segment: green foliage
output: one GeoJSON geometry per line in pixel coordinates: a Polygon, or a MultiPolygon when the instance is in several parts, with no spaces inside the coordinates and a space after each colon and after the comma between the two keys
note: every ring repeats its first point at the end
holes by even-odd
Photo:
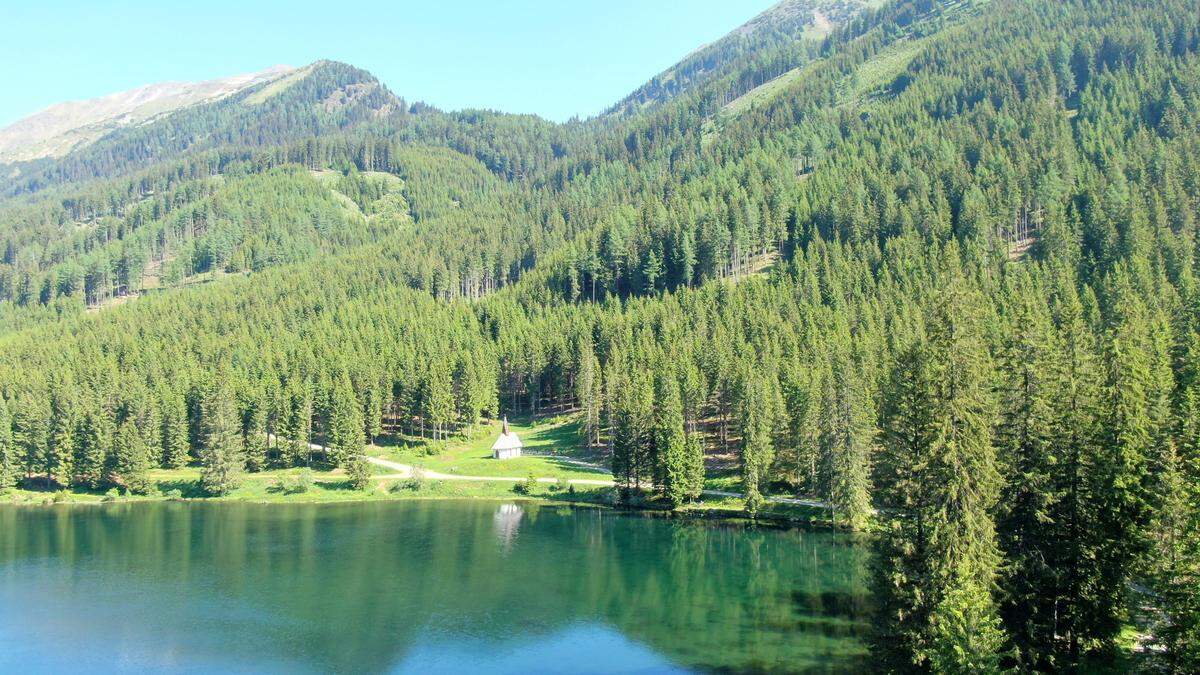
{"type": "Polygon", "coordinates": [[[249,401],[243,404],[243,421],[242,425],[243,445],[245,450],[247,470],[253,472],[263,471],[267,464],[267,413],[266,402],[260,394],[251,397],[249,401]]]}
{"type": "Polygon", "coordinates": [[[533,473],[530,473],[522,482],[512,485],[512,491],[519,495],[533,495],[538,489],[538,478],[535,477],[533,473]]]}
{"type": "Polygon", "coordinates": [[[190,456],[190,443],[188,425],[188,412],[185,398],[182,394],[169,390],[161,398],[162,412],[162,466],[169,468],[180,468],[186,465],[190,456]]]}
{"type": "Polygon", "coordinates": [[[205,492],[214,495],[225,495],[237,488],[245,468],[244,448],[233,399],[228,390],[222,387],[217,387],[206,395],[202,404],[201,454],[200,458],[202,467],[201,484],[205,492]]]}
{"type": "Polygon", "coordinates": [[[874,417],[868,393],[845,353],[835,353],[834,363],[829,377],[825,379],[826,388],[822,405],[827,417],[821,421],[821,452],[825,474],[828,478],[828,500],[833,509],[834,520],[854,530],[863,530],[871,517],[869,469],[875,434],[874,417]]]}
{"type": "Polygon", "coordinates": [[[149,452],[140,431],[132,420],[127,420],[117,428],[113,443],[113,450],[111,460],[110,481],[132,493],[146,494],[152,487],[147,475],[150,464],[149,452]]]}
{"type": "Polygon", "coordinates": [[[425,490],[428,486],[423,474],[419,469],[414,468],[413,474],[408,478],[393,484],[389,489],[393,492],[398,492],[405,490],[415,493],[419,493],[425,490]]]}
{"type": "Polygon", "coordinates": [[[283,492],[289,494],[304,494],[309,492],[313,486],[313,474],[310,468],[300,468],[286,473],[278,479],[279,489],[283,492]]]}
{"type": "Polygon", "coordinates": [[[651,486],[673,506],[698,496],[708,466],[742,485],[750,512],[785,494],[828,500],[835,520],[858,530],[876,509],[881,657],[896,668],[1069,670],[1115,647],[1133,581],[1151,583],[1163,605],[1159,635],[1167,665],[1186,672],[1196,656],[1196,520],[1198,299],[1196,241],[1200,239],[1200,18],[1185,0],[1032,3],[898,1],[861,14],[819,43],[803,39],[811,16],[775,13],[684,60],[597,120],[565,124],[483,111],[448,113],[402,103],[361,71],[328,62],[283,85],[124,130],[80,153],[22,169],[0,206],[0,486],[22,478],[103,488],[121,427],[132,422],[163,467],[181,467],[198,454],[209,491],[228,492],[243,466],[316,466],[356,472],[367,439],[442,441],[488,417],[578,410],[585,449],[610,464],[625,501],[651,486]],[[340,106],[347,86],[363,96],[340,106]]]}
{"type": "Polygon", "coordinates": [[[536,493],[538,485],[537,479],[531,472],[523,481],[516,483],[513,487],[513,492],[523,495],[532,495],[536,493]]]}
{"type": "Polygon", "coordinates": [[[88,486],[94,489],[100,487],[106,482],[110,451],[113,441],[115,429],[110,417],[100,410],[98,406],[91,404],[84,409],[76,436],[78,440],[77,456],[75,464],[76,472],[75,484],[88,486]]]}
{"type": "Polygon", "coordinates": [[[689,444],[685,431],[682,404],[676,379],[669,374],[659,376],[656,388],[656,418],[653,441],[655,454],[659,464],[655,473],[655,484],[672,508],[677,508],[686,501],[696,497],[700,487],[691,471],[691,461],[689,444]]]}
{"type": "Polygon", "coordinates": [[[922,655],[932,671],[939,673],[1002,673],[1001,659],[1005,642],[1005,635],[993,603],[990,590],[974,581],[969,580],[959,584],[954,584],[933,611],[929,653],[922,655]]]}
{"type": "Polygon", "coordinates": [[[69,391],[61,384],[52,397],[48,452],[45,470],[48,477],[61,486],[70,485],[74,474],[74,462],[77,444],[75,437],[76,426],[75,415],[75,406],[69,391]]]}
{"type": "Polygon", "coordinates": [[[650,373],[634,371],[621,381],[613,377],[606,378],[616,391],[610,404],[609,417],[612,428],[611,441],[611,465],[613,474],[626,493],[639,488],[643,480],[649,477],[653,469],[649,464],[653,444],[652,423],[654,391],[653,380],[650,373]]]}
{"type": "Polygon", "coordinates": [[[364,490],[370,485],[371,471],[370,464],[362,454],[358,454],[346,458],[343,462],[343,464],[352,487],[357,490],[364,490]]]}
{"type": "Polygon", "coordinates": [[[17,473],[16,451],[12,431],[12,420],[7,405],[0,399],[0,490],[6,490],[12,488],[16,483],[17,473]]]}
{"type": "Polygon", "coordinates": [[[742,463],[742,484],[746,499],[746,510],[754,516],[763,505],[763,494],[768,472],[774,459],[775,412],[776,407],[769,384],[760,374],[752,373],[746,383],[746,393],[741,408],[741,429],[743,436],[742,463]]]}
{"type": "Polygon", "coordinates": [[[980,295],[953,288],[940,294],[927,319],[927,335],[901,354],[891,376],[894,394],[885,405],[884,446],[879,468],[883,482],[890,486],[882,503],[886,525],[876,537],[876,585],[882,615],[877,644],[892,668],[932,667],[957,672],[995,669],[1004,637],[991,593],[999,558],[991,515],[1001,482],[991,441],[993,408],[989,386],[993,375],[981,328],[980,295]]]}
{"type": "Polygon", "coordinates": [[[13,442],[17,449],[19,464],[27,477],[43,472],[48,463],[50,406],[45,399],[26,398],[17,400],[13,420],[13,442]]]}

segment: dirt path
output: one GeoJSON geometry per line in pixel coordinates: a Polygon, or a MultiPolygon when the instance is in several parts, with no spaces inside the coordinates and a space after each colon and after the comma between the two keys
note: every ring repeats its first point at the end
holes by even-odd
{"type": "MultiPolygon", "coordinates": [[[[413,466],[374,456],[364,455],[368,462],[395,472],[373,476],[373,480],[391,480],[411,478],[414,474],[413,466]]],[[[517,483],[527,479],[519,477],[496,477],[449,474],[420,468],[420,476],[432,480],[444,480],[482,482],[504,482],[517,483]]],[[[826,509],[831,508],[828,503],[817,500],[783,497],[767,497],[766,502],[826,509]]],[[[608,479],[569,479],[568,484],[592,486],[614,486],[616,481],[608,479]]],[[[703,490],[702,495],[714,497],[743,498],[742,493],[719,490],[703,490]]],[[[559,457],[553,457],[558,460],[584,467],[607,471],[606,467],[585,461],[559,457]]],[[[556,484],[559,479],[548,477],[535,478],[538,483],[556,484]]],[[[311,449],[324,450],[323,446],[309,443],[311,449]]]]}
{"type": "MultiPolygon", "coordinates": [[[[420,474],[425,478],[433,480],[448,480],[469,481],[520,482],[527,479],[518,477],[495,477],[446,474],[430,470],[420,469],[420,474]]],[[[393,470],[397,474],[375,477],[380,479],[393,478],[408,478],[413,475],[414,467],[378,457],[366,456],[367,461],[378,466],[393,470]]],[[[605,486],[614,485],[614,481],[598,479],[570,479],[568,483],[578,485],[605,486]]],[[[547,477],[536,478],[539,483],[557,484],[558,479],[547,477]]]]}
{"type": "MultiPolygon", "coordinates": [[[[433,480],[520,482],[527,479],[515,477],[493,477],[447,474],[429,470],[421,470],[421,475],[425,478],[433,480]]],[[[373,464],[393,470],[395,474],[374,476],[377,479],[399,479],[412,477],[414,467],[378,457],[366,456],[367,460],[373,464]]],[[[767,502],[818,508],[830,508],[827,503],[815,500],[781,497],[766,497],[767,502]]],[[[615,486],[614,480],[588,479],[569,479],[568,484],[595,486],[615,486]]],[[[706,496],[743,498],[741,493],[717,490],[705,490],[701,493],[706,496]]],[[[565,460],[580,466],[604,469],[598,465],[578,460],[565,460]]],[[[540,483],[554,484],[558,482],[556,478],[543,477],[535,479],[540,483]]]]}

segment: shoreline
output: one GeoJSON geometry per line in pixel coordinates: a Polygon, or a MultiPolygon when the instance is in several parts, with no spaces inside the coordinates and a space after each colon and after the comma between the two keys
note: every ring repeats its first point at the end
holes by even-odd
{"type": "Polygon", "coordinates": [[[371,491],[351,491],[339,488],[294,494],[276,493],[269,497],[232,494],[224,496],[174,496],[164,491],[154,495],[111,496],[87,492],[47,492],[17,489],[0,495],[0,508],[104,507],[114,505],[162,503],[194,504],[249,504],[263,506],[358,504],[410,501],[429,501],[522,502],[541,505],[603,509],[624,514],[672,520],[703,521],[717,524],[790,529],[813,529],[844,531],[826,518],[820,517],[820,510],[777,504],[752,517],[740,506],[724,501],[695,502],[674,510],[627,504],[616,504],[611,501],[612,488],[602,487],[580,490],[567,494],[518,494],[510,488],[500,491],[485,486],[471,485],[475,490],[465,490],[460,486],[449,487],[441,481],[431,480],[429,486],[417,492],[397,490],[380,484],[371,491]],[[584,497],[570,499],[570,494],[584,497]]]}

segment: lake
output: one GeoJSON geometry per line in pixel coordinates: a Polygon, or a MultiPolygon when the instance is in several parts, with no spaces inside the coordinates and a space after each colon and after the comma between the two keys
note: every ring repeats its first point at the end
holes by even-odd
{"type": "Polygon", "coordinates": [[[783,670],[801,672],[837,672],[861,666],[869,609],[865,547],[836,532],[761,529],[656,518],[596,509],[479,501],[402,501],[379,503],[304,505],[152,503],[72,507],[0,507],[0,672],[214,672],[658,672],[783,670]]]}

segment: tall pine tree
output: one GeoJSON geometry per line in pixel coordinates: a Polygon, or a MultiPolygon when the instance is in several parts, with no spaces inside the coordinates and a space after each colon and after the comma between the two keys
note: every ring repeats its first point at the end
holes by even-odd
{"type": "Polygon", "coordinates": [[[995,410],[989,386],[993,376],[989,354],[983,338],[978,295],[954,288],[965,281],[957,280],[933,300],[925,340],[903,351],[894,370],[884,417],[884,441],[879,472],[890,488],[881,493],[884,521],[875,539],[876,586],[879,611],[877,647],[893,669],[908,670],[917,667],[958,672],[989,672],[998,668],[1003,636],[992,594],[999,557],[991,513],[1001,483],[991,441],[995,410]]]}
{"type": "Polygon", "coordinates": [[[204,491],[212,495],[225,495],[238,487],[245,468],[245,462],[240,423],[233,397],[226,388],[218,386],[203,398],[201,408],[201,484],[204,491]]]}

